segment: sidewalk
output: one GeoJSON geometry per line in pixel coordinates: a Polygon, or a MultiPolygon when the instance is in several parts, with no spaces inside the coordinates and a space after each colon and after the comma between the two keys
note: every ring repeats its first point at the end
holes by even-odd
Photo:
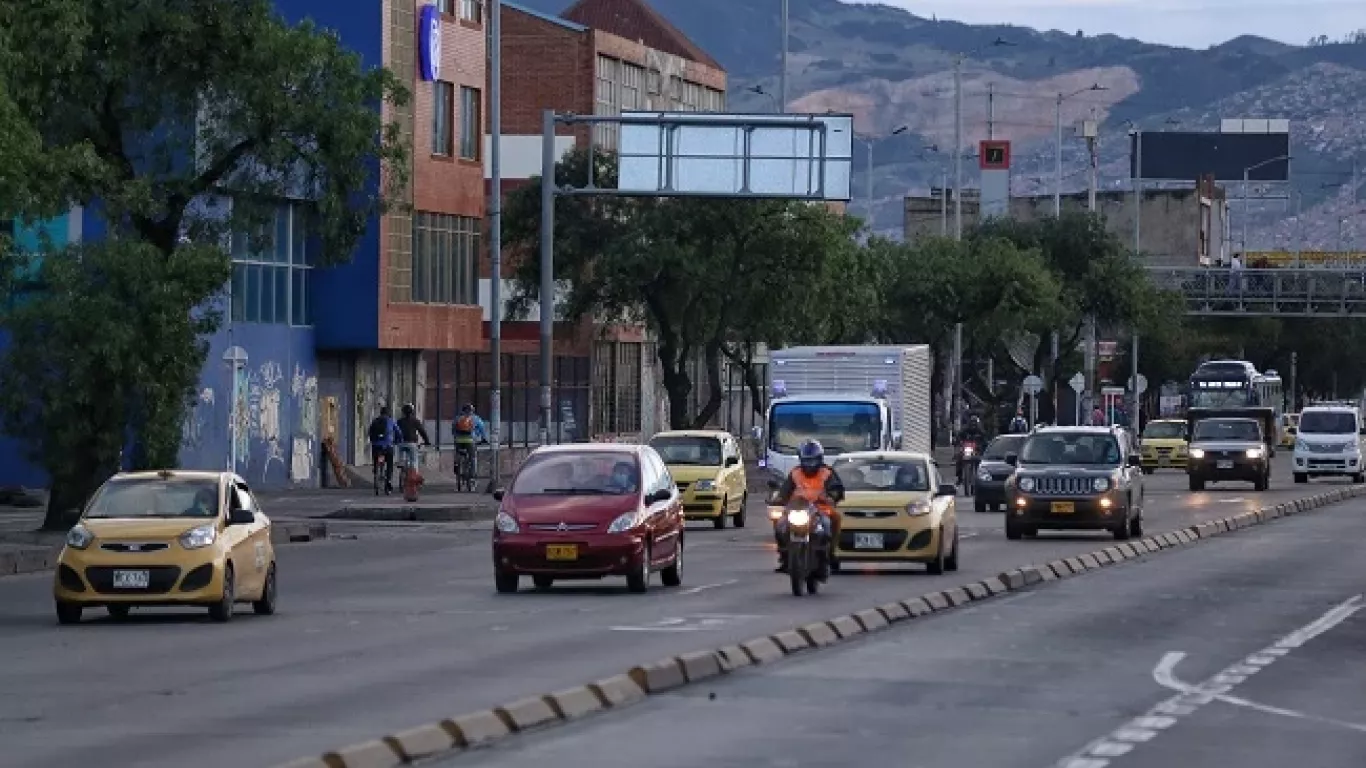
{"type": "Polygon", "coordinates": [[[345,489],[308,489],[273,491],[260,491],[256,493],[263,510],[274,518],[287,519],[325,519],[424,522],[470,521],[493,519],[500,504],[487,494],[475,493],[431,492],[426,486],[418,502],[406,502],[398,492],[388,496],[375,496],[371,486],[345,489]]]}

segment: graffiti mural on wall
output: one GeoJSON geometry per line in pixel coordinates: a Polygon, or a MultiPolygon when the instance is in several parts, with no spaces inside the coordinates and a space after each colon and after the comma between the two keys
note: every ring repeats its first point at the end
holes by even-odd
{"type": "Polygon", "coordinates": [[[318,383],[316,375],[306,375],[301,366],[296,365],[291,384],[291,393],[295,400],[298,418],[291,458],[291,478],[296,481],[308,480],[312,474],[312,469],[315,464],[314,447],[316,443],[318,419],[318,383]]]}
{"type": "Polygon", "coordinates": [[[280,383],[284,378],[280,365],[274,361],[266,361],[251,377],[249,406],[251,415],[252,436],[265,444],[266,455],[262,464],[262,481],[264,482],[272,464],[277,463],[284,467],[284,449],[282,445],[280,383]]]}
{"type": "Polygon", "coordinates": [[[213,389],[205,387],[198,395],[194,403],[189,407],[182,426],[182,446],[189,448],[199,448],[203,446],[207,433],[211,431],[215,406],[215,393],[213,389]]]}
{"type": "Polygon", "coordinates": [[[233,396],[234,402],[230,404],[229,415],[229,425],[238,466],[232,468],[239,472],[242,464],[249,463],[251,426],[252,422],[249,400],[250,390],[250,371],[243,365],[234,371],[233,396]]]}

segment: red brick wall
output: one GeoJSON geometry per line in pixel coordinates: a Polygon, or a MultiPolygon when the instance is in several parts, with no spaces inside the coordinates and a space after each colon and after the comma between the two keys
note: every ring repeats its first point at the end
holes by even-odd
{"type": "MultiPolygon", "coordinates": [[[[520,135],[541,134],[543,111],[548,108],[559,111],[591,114],[593,109],[594,53],[590,33],[577,31],[504,6],[502,21],[502,133],[520,135]]],[[[562,126],[557,133],[570,136],[572,130],[562,126]]]]}

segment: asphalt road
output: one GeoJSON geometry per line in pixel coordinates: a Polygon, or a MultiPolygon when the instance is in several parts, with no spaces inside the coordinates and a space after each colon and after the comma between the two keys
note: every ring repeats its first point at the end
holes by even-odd
{"type": "MultiPolygon", "coordinates": [[[[1008,543],[1002,533],[1002,515],[963,512],[963,571],[941,577],[872,569],[837,577],[814,599],[791,598],[784,578],[775,574],[769,529],[756,502],[749,529],[716,531],[703,525],[689,531],[685,587],[630,596],[619,580],[501,597],[493,589],[486,524],[330,525],[342,538],[281,548],[281,614],[264,619],[247,614],[228,626],[210,625],[200,612],[177,614],[137,612],[123,625],[99,616],[78,627],[57,627],[52,613],[49,574],[0,578],[0,766],[136,765],[140,768],[268,766],[404,728],[593,680],[661,657],[734,642],[808,622],[1105,546],[1113,540],[1103,535],[1073,534],[1008,543]]],[[[1241,485],[1189,495],[1179,474],[1149,476],[1148,533],[1156,533],[1323,490],[1284,482],[1260,495],[1241,485]]],[[[1077,632],[1093,623],[1081,612],[1077,632]]],[[[1117,602],[1110,611],[1127,614],[1128,608],[1117,602]]]]}
{"type": "Polygon", "coordinates": [[[1357,543],[1366,538],[1366,503],[1353,502],[1307,517],[1289,519],[1239,534],[938,616],[927,617],[858,642],[650,699],[626,711],[535,734],[442,762],[446,768],[527,768],[576,763],[572,756],[592,755],[595,768],[840,768],[881,765],[915,768],[1226,768],[1342,767],[1366,765],[1366,667],[1359,659],[1366,642],[1366,562],[1357,543]]]}

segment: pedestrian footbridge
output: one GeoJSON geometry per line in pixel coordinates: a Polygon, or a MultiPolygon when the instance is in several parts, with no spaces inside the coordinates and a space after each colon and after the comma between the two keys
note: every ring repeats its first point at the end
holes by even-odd
{"type": "Polygon", "coordinates": [[[1366,317],[1366,267],[1265,268],[1234,270],[1224,267],[1204,267],[1182,268],[1153,267],[1148,271],[1156,286],[1182,295],[1187,315],[1205,316],[1346,317],[1366,317]]]}

